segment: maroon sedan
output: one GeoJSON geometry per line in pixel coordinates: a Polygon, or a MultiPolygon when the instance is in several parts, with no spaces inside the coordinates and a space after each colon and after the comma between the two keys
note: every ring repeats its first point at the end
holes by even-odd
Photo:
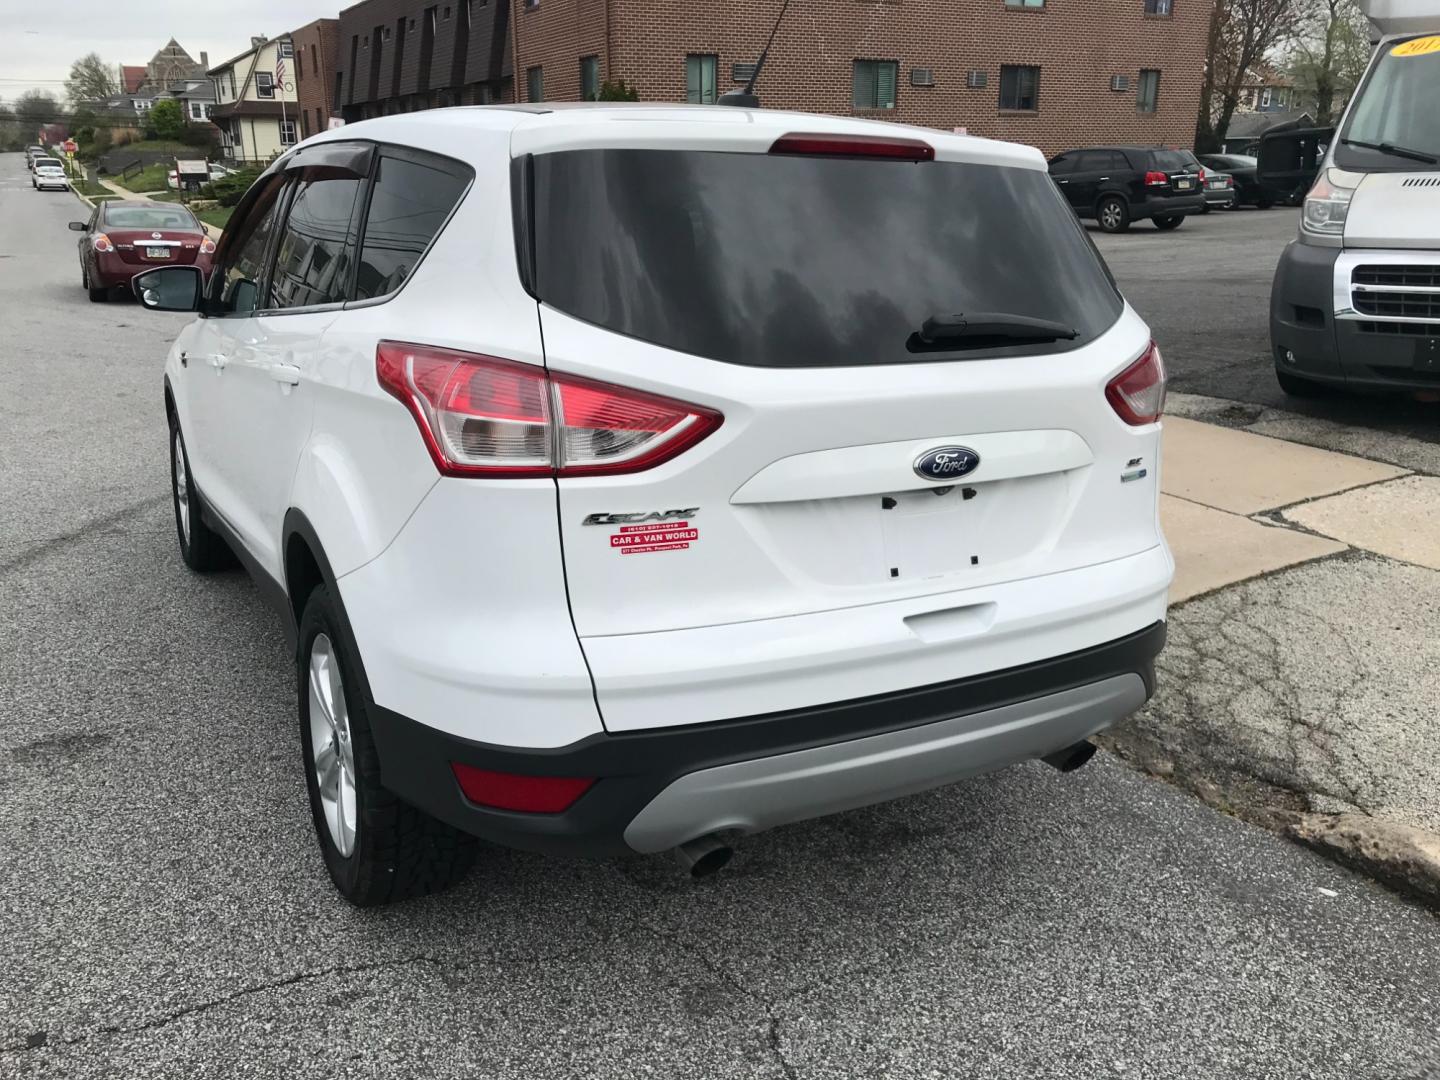
{"type": "Polygon", "coordinates": [[[83,234],[78,244],[83,287],[87,289],[90,300],[96,302],[107,300],[115,286],[128,288],[133,275],[158,264],[197,265],[208,276],[215,244],[207,237],[201,224],[187,207],[171,203],[128,201],[101,202],[87,222],[69,222],[69,228],[83,234]]]}

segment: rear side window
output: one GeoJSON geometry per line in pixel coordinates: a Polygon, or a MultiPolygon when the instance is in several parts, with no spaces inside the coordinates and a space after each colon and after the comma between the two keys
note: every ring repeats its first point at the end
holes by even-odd
{"type": "MultiPolygon", "coordinates": [[[[223,263],[214,276],[218,291],[216,314],[244,315],[256,310],[259,300],[259,284],[264,273],[266,255],[277,225],[282,201],[279,197],[285,186],[283,178],[277,176],[269,180],[250,206],[247,215],[239,225],[233,227],[234,241],[226,246],[223,263]]],[[[228,241],[232,230],[227,230],[228,241]]]]}
{"type": "Polygon", "coordinates": [[[356,247],[354,208],[362,182],[358,177],[301,179],[297,183],[286,222],[281,234],[271,281],[269,307],[283,309],[339,302],[346,299],[356,247]]]}
{"type": "Polygon", "coordinates": [[[1122,303],[1084,232],[1045,171],[974,164],[908,162],[723,152],[598,149],[550,153],[533,158],[533,289],[542,302],[600,327],[680,351],[729,363],[774,368],[858,366],[1059,352],[1091,341],[1118,319],[1122,303]],[[983,313],[1020,315],[1063,323],[1079,332],[1074,340],[1014,343],[978,350],[915,351],[915,335],[931,316],[983,313]]]}
{"type": "Polygon", "coordinates": [[[381,296],[399,289],[463,195],[471,175],[456,164],[438,158],[382,153],[377,164],[365,224],[358,271],[355,299],[360,300],[381,296]]]}

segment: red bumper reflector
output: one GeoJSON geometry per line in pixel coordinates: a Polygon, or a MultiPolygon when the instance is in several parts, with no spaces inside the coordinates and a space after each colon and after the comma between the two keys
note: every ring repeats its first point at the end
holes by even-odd
{"type": "Polygon", "coordinates": [[[478,805],[508,810],[532,813],[560,813],[567,809],[595,782],[595,778],[573,778],[523,775],[486,770],[452,761],[452,769],[467,800],[478,805]]]}

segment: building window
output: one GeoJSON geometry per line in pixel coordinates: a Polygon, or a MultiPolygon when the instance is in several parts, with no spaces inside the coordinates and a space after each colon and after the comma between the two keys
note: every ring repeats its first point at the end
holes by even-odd
{"type": "Polygon", "coordinates": [[[209,111],[209,107],[208,103],[197,101],[189,101],[189,116],[192,121],[203,121],[208,119],[209,111]]]}
{"type": "Polygon", "coordinates": [[[581,94],[582,100],[592,101],[599,100],[600,87],[599,56],[592,56],[581,57],[580,65],[581,87],[581,94]]]}
{"type": "Polygon", "coordinates": [[[326,129],[326,125],[323,118],[323,110],[319,107],[315,107],[315,128],[317,133],[326,129]]]}
{"type": "Polygon", "coordinates": [[[294,57],[295,63],[295,75],[297,80],[303,79],[303,50],[294,57]]]}
{"type": "Polygon", "coordinates": [[[1139,77],[1137,100],[1137,111],[1144,113],[1153,113],[1157,111],[1161,71],[1154,69],[1141,69],[1139,77]]]}
{"type": "Polygon", "coordinates": [[[1022,111],[1038,111],[1038,86],[1040,74],[1040,68],[1036,66],[1020,66],[1002,65],[1001,70],[999,101],[999,108],[1003,110],[1022,111]]]}
{"type": "Polygon", "coordinates": [[[273,73],[266,71],[259,71],[255,73],[257,95],[261,98],[274,98],[274,90],[273,73]]]}
{"type": "Polygon", "coordinates": [[[1172,13],[1172,0],[1144,0],[1144,11],[1146,15],[1165,16],[1170,16],[1172,13]]]}
{"type": "Polygon", "coordinates": [[[297,142],[295,121],[291,120],[285,120],[280,122],[279,126],[280,136],[280,141],[282,145],[292,145],[297,142]]]}
{"type": "Polygon", "coordinates": [[[543,66],[528,67],[526,74],[527,102],[540,102],[544,100],[543,81],[543,66]]]}
{"type": "MultiPolygon", "coordinates": [[[[1045,0],[1005,0],[1005,6],[1013,8],[1043,8],[1045,5],[1045,0]]],[[[1147,0],[1148,4],[1152,0],[1147,0]]]]}
{"type": "Polygon", "coordinates": [[[312,72],[318,75],[320,71],[320,67],[318,63],[318,55],[316,45],[312,44],[310,47],[312,72]]]}
{"type": "Polygon", "coordinates": [[[443,21],[449,21],[451,18],[451,14],[452,10],[450,6],[446,6],[443,10],[443,21]]]}
{"type": "Polygon", "coordinates": [[[686,57],[686,74],[687,102],[698,104],[714,104],[717,98],[717,75],[718,59],[715,55],[701,54],[691,54],[686,57]]]}
{"type": "Polygon", "coordinates": [[[1271,106],[1272,100],[1272,89],[1266,86],[1261,93],[1260,104],[1261,108],[1267,108],[1271,106]]]}
{"type": "Polygon", "coordinates": [[[408,22],[407,33],[413,33],[416,27],[414,18],[410,18],[408,22]]]}
{"type": "Polygon", "coordinates": [[[898,78],[898,61],[856,60],[853,65],[853,85],[852,104],[855,109],[893,109],[896,105],[896,89],[898,78]]]}
{"type": "Polygon", "coordinates": [[[279,56],[288,59],[293,58],[293,42],[289,40],[284,40],[279,43],[279,56]]]}

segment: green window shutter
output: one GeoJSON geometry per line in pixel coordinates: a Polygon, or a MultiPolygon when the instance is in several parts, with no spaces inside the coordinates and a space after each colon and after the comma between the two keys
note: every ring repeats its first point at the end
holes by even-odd
{"type": "Polygon", "coordinates": [[[855,109],[873,108],[875,97],[875,64],[870,61],[855,60],[853,64],[853,81],[852,104],[855,109]]]}
{"type": "Polygon", "coordinates": [[[700,85],[699,56],[686,56],[686,71],[687,103],[700,103],[700,85]]]}
{"type": "Polygon", "coordinates": [[[898,62],[879,62],[875,64],[877,74],[876,81],[876,107],[890,109],[895,108],[898,76],[898,62]]]}

